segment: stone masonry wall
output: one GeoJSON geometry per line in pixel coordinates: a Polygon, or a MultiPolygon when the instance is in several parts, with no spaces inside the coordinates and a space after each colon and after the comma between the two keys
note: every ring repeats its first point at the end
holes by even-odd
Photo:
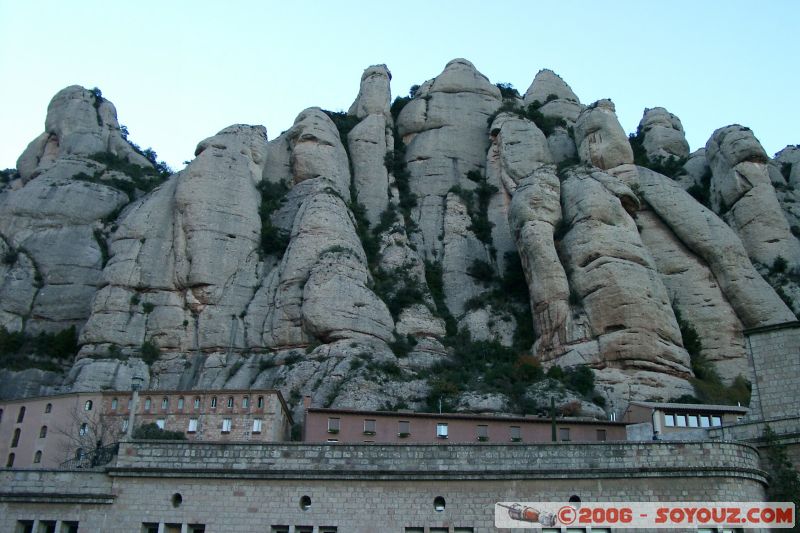
{"type": "Polygon", "coordinates": [[[800,412],[800,396],[797,392],[800,385],[800,322],[777,325],[746,331],[748,351],[750,355],[754,379],[749,420],[764,420],[783,417],[797,417],[800,412]]]}

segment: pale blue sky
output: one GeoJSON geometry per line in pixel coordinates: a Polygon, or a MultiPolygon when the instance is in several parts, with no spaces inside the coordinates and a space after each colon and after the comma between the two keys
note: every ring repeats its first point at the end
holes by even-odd
{"type": "Polygon", "coordinates": [[[296,115],[309,106],[345,111],[355,98],[363,68],[385,62],[393,73],[393,96],[406,94],[410,86],[436,76],[451,58],[465,57],[494,82],[510,82],[523,93],[539,69],[551,68],[565,79],[585,104],[607,96],[614,100],[623,129],[633,132],[645,107],[663,106],[681,118],[692,150],[703,146],[714,129],[736,122],[751,127],[770,155],[786,145],[800,143],[800,112],[797,100],[800,5],[798,1],[568,1],[437,1],[369,2],[165,1],[80,1],[0,0],[0,168],[12,167],[27,144],[43,131],[47,104],[59,89],[72,84],[99,88],[117,107],[120,122],[128,127],[131,139],[143,147],[151,146],[176,170],[201,140],[234,123],[264,124],[271,140],[291,125],[296,115]]]}

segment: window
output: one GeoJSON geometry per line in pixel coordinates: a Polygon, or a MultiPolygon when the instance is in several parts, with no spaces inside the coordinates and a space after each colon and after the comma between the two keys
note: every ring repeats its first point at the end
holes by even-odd
{"type": "Polygon", "coordinates": [[[313,526],[295,526],[295,532],[298,533],[313,533],[313,526]]]}
{"type": "Polygon", "coordinates": [[[363,431],[365,434],[374,435],[376,431],[376,420],[372,419],[365,419],[364,422],[364,429],[363,431]]]}
{"type": "Polygon", "coordinates": [[[45,408],[45,413],[50,413],[52,410],[52,404],[50,403],[48,403],[45,408]]]}
{"type": "Polygon", "coordinates": [[[149,411],[151,407],[151,397],[150,399],[149,397],[145,399],[144,409],[145,411],[149,411]]]}
{"type": "Polygon", "coordinates": [[[123,433],[127,432],[128,426],[128,419],[123,419],[122,422],[121,426],[121,430],[123,433]]]}
{"type": "Polygon", "coordinates": [[[437,496],[434,500],[434,510],[437,512],[441,512],[445,510],[446,504],[445,500],[442,496],[437,496]]]}
{"type": "Polygon", "coordinates": [[[193,433],[197,431],[198,425],[198,419],[196,418],[191,418],[190,420],[189,418],[188,429],[186,430],[190,433],[193,433]]]}
{"type": "Polygon", "coordinates": [[[159,528],[159,524],[157,523],[142,523],[141,533],[158,533],[159,528]]]}
{"type": "Polygon", "coordinates": [[[184,406],[184,398],[180,396],[177,402],[177,409],[179,410],[183,410],[184,406]]]}
{"type": "Polygon", "coordinates": [[[222,422],[222,433],[228,433],[231,431],[232,425],[232,419],[230,418],[224,418],[222,422]]]}
{"type": "Polygon", "coordinates": [[[263,421],[260,419],[255,419],[254,418],[253,423],[252,433],[261,433],[262,429],[262,425],[263,421]]]}
{"type": "Polygon", "coordinates": [[[688,423],[689,427],[695,428],[699,427],[699,423],[698,416],[696,415],[691,415],[689,416],[688,417],[688,423]]]}
{"type": "Polygon", "coordinates": [[[84,436],[87,435],[88,431],[88,424],[86,423],[82,423],[80,426],[79,430],[79,434],[80,436],[84,436]]]}
{"type": "Polygon", "coordinates": [[[562,441],[566,442],[570,441],[570,428],[559,428],[559,440],[562,441]]]}
{"type": "Polygon", "coordinates": [[[194,409],[199,409],[200,407],[200,398],[195,396],[193,406],[194,404],[194,409]]]}
{"type": "Polygon", "coordinates": [[[215,395],[211,400],[211,408],[216,408],[217,406],[217,398],[215,395]]]}
{"type": "Polygon", "coordinates": [[[17,419],[17,423],[22,423],[24,418],[26,409],[25,406],[21,406],[19,410],[17,419]]]}
{"type": "Polygon", "coordinates": [[[319,531],[319,533],[337,533],[338,531],[338,527],[334,526],[320,526],[319,531]]]}
{"type": "Polygon", "coordinates": [[[519,442],[522,440],[521,435],[521,427],[517,426],[511,426],[510,429],[510,438],[512,442],[519,442]]]}
{"type": "Polygon", "coordinates": [[[241,403],[242,408],[248,408],[249,406],[249,398],[248,396],[244,396],[242,399],[242,405],[241,403]]]}
{"type": "Polygon", "coordinates": [[[111,409],[114,411],[116,411],[118,407],[118,399],[116,398],[112,398],[111,405],[111,409]]]}
{"type": "Polygon", "coordinates": [[[165,428],[165,419],[157,419],[156,421],[156,425],[159,429],[164,430],[165,428]]]}
{"type": "Polygon", "coordinates": [[[327,439],[327,442],[330,443],[337,443],[338,441],[338,439],[327,439]]]}
{"type": "Polygon", "coordinates": [[[700,417],[700,427],[705,428],[711,427],[710,426],[710,419],[709,417],[704,415],[700,417]]]}
{"type": "Polygon", "coordinates": [[[11,444],[11,448],[17,447],[20,438],[21,430],[20,428],[16,428],[14,432],[11,444]]]}
{"type": "Polygon", "coordinates": [[[404,533],[424,533],[424,528],[422,527],[406,527],[404,531],[406,532],[404,533]]]}
{"type": "Polygon", "coordinates": [[[33,533],[33,528],[34,522],[31,520],[18,520],[17,523],[17,527],[14,533],[33,533]]]}
{"type": "Polygon", "coordinates": [[[34,456],[33,463],[41,463],[42,453],[41,451],[36,451],[35,455],[34,456]]]}
{"type": "Polygon", "coordinates": [[[453,531],[455,532],[453,533],[474,533],[474,528],[470,527],[455,527],[453,531]]]}
{"type": "Polygon", "coordinates": [[[162,410],[166,410],[168,408],[169,402],[168,398],[167,397],[163,397],[165,398],[162,398],[161,407],[162,410]]]}
{"type": "Polygon", "coordinates": [[[679,427],[687,427],[687,422],[686,415],[682,414],[678,414],[677,416],[676,414],[676,426],[679,427]]]}
{"type": "Polygon", "coordinates": [[[93,404],[92,400],[87,400],[84,405],[84,410],[87,411],[91,411],[93,406],[93,404]]]}
{"type": "Polygon", "coordinates": [[[6,467],[9,468],[13,467],[15,459],[15,455],[14,453],[10,453],[8,456],[7,460],[6,467]]]}
{"type": "Polygon", "coordinates": [[[477,437],[479,441],[487,441],[489,440],[488,429],[488,425],[478,425],[477,428],[477,437]]]}
{"type": "Polygon", "coordinates": [[[328,418],[328,432],[331,433],[338,433],[340,429],[340,419],[338,418],[328,418]]]}
{"type": "Polygon", "coordinates": [[[288,525],[272,525],[270,531],[270,533],[289,533],[290,529],[288,525]]]}
{"type": "Polygon", "coordinates": [[[300,508],[304,511],[310,510],[312,502],[311,499],[308,495],[305,495],[301,497],[300,502],[300,508]]]}
{"type": "Polygon", "coordinates": [[[713,427],[717,427],[722,426],[722,421],[720,416],[711,416],[711,424],[713,427]]]}
{"type": "Polygon", "coordinates": [[[398,421],[398,437],[406,437],[410,435],[410,421],[398,421]]]}
{"type": "Polygon", "coordinates": [[[84,452],[82,448],[78,448],[75,452],[75,459],[78,460],[82,460],[85,456],[84,452]]]}
{"type": "Polygon", "coordinates": [[[437,432],[436,434],[437,438],[441,438],[446,439],[448,436],[448,424],[446,423],[437,423],[437,432]]]}
{"type": "Polygon", "coordinates": [[[40,429],[39,439],[40,438],[46,438],[47,434],[47,426],[42,426],[40,429]]]}
{"type": "Polygon", "coordinates": [[[205,525],[201,524],[189,524],[188,527],[188,533],[205,533],[205,525]]]}
{"type": "Polygon", "coordinates": [[[257,407],[260,409],[264,407],[264,398],[263,396],[259,396],[257,402],[257,407]]]}
{"type": "Polygon", "coordinates": [[[78,533],[79,529],[79,522],[75,521],[63,521],[62,526],[61,533],[78,533]]]}
{"type": "Polygon", "coordinates": [[[233,397],[229,397],[227,400],[227,407],[229,408],[233,408],[234,406],[234,399],[233,397]]]}
{"type": "Polygon", "coordinates": [[[667,427],[674,427],[675,425],[675,415],[671,414],[666,414],[664,415],[665,425],[667,427]]]}
{"type": "Polygon", "coordinates": [[[2,421],[3,411],[3,409],[0,409],[0,422],[2,421]]]}
{"type": "Polygon", "coordinates": [[[607,431],[604,429],[598,429],[596,432],[596,440],[599,441],[606,441],[607,439],[607,431]]]}

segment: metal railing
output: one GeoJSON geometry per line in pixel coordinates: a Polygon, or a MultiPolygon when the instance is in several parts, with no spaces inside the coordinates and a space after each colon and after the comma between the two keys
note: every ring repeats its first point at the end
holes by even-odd
{"type": "Polygon", "coordinates": [[[119,449],[119,441],[108,445],[103,446],[89,452],[83,453],[73,459],[64,462],[60,464],[59,468],[68,470],[79,469],[88,469],[103,466],[111,462],[118,453],[119,449]]]}

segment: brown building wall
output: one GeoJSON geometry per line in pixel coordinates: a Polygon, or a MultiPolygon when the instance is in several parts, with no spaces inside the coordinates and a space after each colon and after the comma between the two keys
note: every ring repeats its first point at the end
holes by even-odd
{"type": "MultiPolygon", "coordinates": [[[[504,443],[512,442],[512,427],[518,427],[522,443],[550,442],[552,433],[550,420],[516,417],[498,417],[437,414],[364,412],[329,409],[307,409],[304,430],[304,442],[377,443],[480,443],[478,426],[486,426],[487,439],[483,442],[504,443]],[[447,423],[447,439],[437,437],[437,426],[441,423],[447,423]],[[366,420],[375,420],[375,434],[364,433],[366,420]],[[329,419],[339,419],[339,432],[329,432],[329,419]],[[401,437],[401,422],[408,422],[409,435],[401,437]]],[[[558,441],[589,442],[599,442],[598,430],[605,431],[605,441],[624,441],[626,436],[624,424],[618,423],[594,422],[582,422],[559,419],[557,423],[557,437],[558,441]]]]}

